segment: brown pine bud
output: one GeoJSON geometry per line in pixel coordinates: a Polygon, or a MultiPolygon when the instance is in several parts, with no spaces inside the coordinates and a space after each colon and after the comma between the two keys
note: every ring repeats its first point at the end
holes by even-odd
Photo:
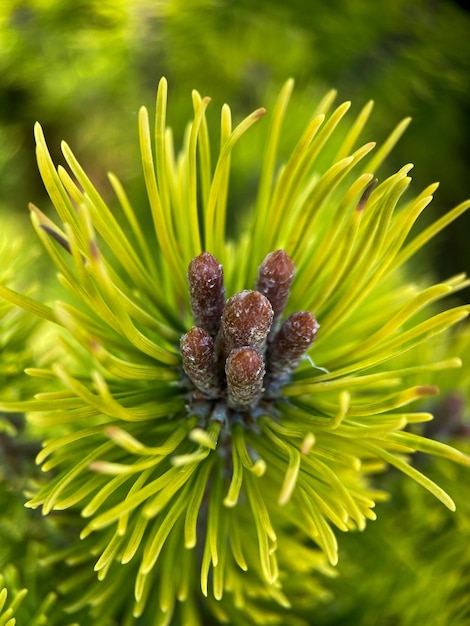
{"type": "Polygon", "coordinates": [[[272,306],[267,298],[257,291],[246,290],[236,294],[228,299],[223,310],[219,351],[225,358],[233,349],[245,346],[249,346],[261,353],[265,351],[266,342],[273,318],[272,306]]]}
{"type": "Polygon", "coordinates": [[[198,389],[208,398],[217,398],[220,394],[220,390],[218,380],[216,359],[213,340],[209,334],[201,328],[197,327],[193,327],[180,339],[180,349],[182,357],[184,371],[198,389]]]}
{"type": "Polygon", "coordinates": [[[268,354],[269,364],[269,374],[271,378],[277,379],[288,376],[298,365],[301,358],[307,351],[315,340],[319,326],[313,314],[307,311],[300,311],[289,316],[273,339],[270,345],[268,354]]]}
{"type": "Polygon", "coordinates": [[[218,332],[225,299],[225,291],[223,279],[223,271],[222,267],[214,257],[208,252],[204,252],[193,259],[189,265],[187,277],[189,287],[190,303],[194,324],[199,327],[206,330],[214,339],[218,332]]]}
{"type": "Polygon", "coordinates": [[[250,347],[240,347],[231,351],[226,361],[225,368],[227,382],[228,402],[228,406],[233,409],[240,411],[248,410],[256,404],[261,396],[263,389],[263,380],[265,373],[265,367],[263,358],[258,351],[250,347]]]}
{"type": "Polygon", "coordinates": [[[263,262],[260,266],[258,272],[258,279],[256,285],[256,289],[261,293],[268,298],[272,306],[274,314],[273,325],[272,329],[273,331],[277,320],[281,317],[287,303],[291,285],[295,274],[295,267],[293,262],[287,253],[283,250],[278,250],[267,255],[263,262]]]}

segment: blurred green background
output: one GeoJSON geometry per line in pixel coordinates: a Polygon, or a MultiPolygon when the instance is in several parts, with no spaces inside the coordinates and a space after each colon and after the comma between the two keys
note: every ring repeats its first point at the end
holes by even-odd
{"type": "MultiPolygon", "coordinates": [[[[216,128],[220,106],[226,101],[231,105],[236,121],[258,106],[269,105],[287,76],[296,78],[295,115],[291,115],[286,130],[293,143],[321,94],[333,87],[339,90],[338,102],[351,98],[356,112],[371,97],[377,103],[365,139],[384,140],[389,130],[405,116],[411,115],[414,122],[392,155],[389,168],[395,169],[408,162],[414,162],[415,191],[436,180],[442,182],[434,203],[420,221],[423,225],[468,197],[470,70],[470,14],[452,0],[379,1],[361,0],[264,0],[3,0],[0,9],[0,210],[25,215],[29,200],[44,208],[49,206],[35,164],[32,126],[37,119],[43,125],[53,155],[60,161],[60,139],[68,141],[87,171],[106,196],[106,171],[116,172],[138,202],[142,190],[137,137],[137,109],[144,103],[152,110],[158,79],[164,74],[170,82],[169,119],[179,137],[191,112],[190,90],[194,88],[213,98],[210,115],[216,128]]],[[[440,278],[470,268],[470,214],[444,232],[421,262],[432,265],[440,278]]],[[[245,148],[243,183],[234,180],[232,201],[254,192],[248,184],[256,181],[256,153],[245,148]]]]}

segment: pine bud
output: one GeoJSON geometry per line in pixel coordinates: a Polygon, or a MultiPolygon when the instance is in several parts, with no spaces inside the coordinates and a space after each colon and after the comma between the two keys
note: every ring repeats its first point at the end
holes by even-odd
{"type": "Polygon", "coordinates": [[[226,302],[222,317],[219,351],[225,358],[234,349],[239,347],[248,346],[263,354],[273,317],[272,307],[268,299],[257,291],[245,290],[234,295],[226,302]]]}
{"type": "Polygon", "coordinates": [[[253,407],[258,401],[261,396],[263,389],[263,380],[265,372],[265,368],[263,357],[254,349],[250,347],[240,347],[231,351],[226,361],[225,370],[227,382],[228,402],[228,406],[233,409],[241,411],[245,411],[253,407]]]}
{"type": "Polygon", "coordinates": [[[216,398],[220,393],[219,382],[218,384],[216,357],[214,347],[214,343],[210,335],[204,329],[197,327],[193,327],[180,339],[180,350],[182,357],[184,371],[198,389],[208,398],[216,398]]]}
{"type": "Polygon", "coordinates": [[[315,318],[312,313],[305,311],[300,311],[289,316],[273,339],[270,345],[268,356],[269,362],[269,374],[272,379],[278,379],[288,376],[298,365],[301,358],[307,351],[315,340],[319,326],[315,318]]]}
{"type": "Polygon", "coordinates": [[[190,303],[194,324],[208,332],[211,337],[215,338],[218,332],[225,299],[225,292],[222,267],[214,257],[209,252],[204,252],[193,259],[189,265],[187,277],[189,287],[190,303]]]}
{"type": "Polygon", "coordinates": [[[260,266],[258,272],[258,279],[256,285],[256,289],[261,293],[268,298],[272,306],[274,315],[271,333],[275,329],[276,322],[281,316],[286,306],[295,272],[295,267],[289,255],[283,250],[278,250],[267,255],[263,262],[260,266]]]}

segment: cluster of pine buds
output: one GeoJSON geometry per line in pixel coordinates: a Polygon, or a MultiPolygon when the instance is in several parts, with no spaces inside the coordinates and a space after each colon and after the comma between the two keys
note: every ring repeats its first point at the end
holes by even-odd
{"type": "Polygon", "coordinates": [[[227,424],[234,415],[246,424],[253,423],[260,412],[272,412],[273,402],[279,398],[282,386],[288,382],[292,373],[315,339],[319,326],[313,314],[307,311],[294,312],[282,324],[281,319],[286,306],[295,271],[294,263],[283,249],[268,254],[259,268],[255,290],[243,290],[226,300],[222,265],[206,251],[192,260],[188,269],[188,280],[191,310],[195,325],[181,338],[180,347],[184,371],[194,386],[191,396],[191,409],[205,416],[209,415],[227,424]]]}

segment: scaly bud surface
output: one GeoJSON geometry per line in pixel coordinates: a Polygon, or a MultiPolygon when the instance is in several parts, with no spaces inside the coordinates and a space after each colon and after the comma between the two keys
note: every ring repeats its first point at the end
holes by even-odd
{"type": "Polygon", "coordinates": [[[188,281],[190,300],[190,305],[194,323],[197,326],[207,331],[211,337],[215,338],[219,330],[220,322],[225,300],[225,292],[222,267],[214,257],[209,252],[204,252],[193,259],[189,266],[187,275],[188,281]]]}
{"type": "Polygon", "coordinates": [[[319,326],[314,316],[306,311],[292,314],[279,329],[282,314],[285,308],[295,271],[294,264],[285,251],[277,250],[265,258],[258,271],[257,290],[245,290],[235,294],[223,303],[223,271],[217,260],[208,253],[203,253],[191,261],[188,271],[190,298],[195,326],[182,337],[180,347],[184,371],[192,382],[195,388],[190,401],[194,413],[208,417],[212,420],[230,424],[234,414],[247,426],[252,426],[261,412],[275,414],[274,403],[280,399],[282,386],[289,382],[292,373],[314,341],[319,326]]]}

